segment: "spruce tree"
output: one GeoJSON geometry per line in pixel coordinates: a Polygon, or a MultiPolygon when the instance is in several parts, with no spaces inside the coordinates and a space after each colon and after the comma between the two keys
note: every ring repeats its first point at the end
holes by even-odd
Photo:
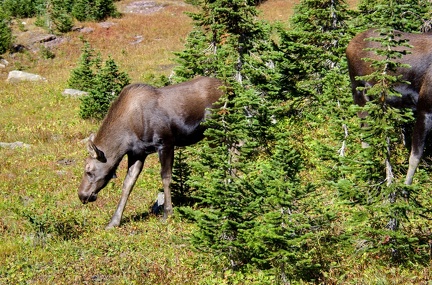
{"type": "MultiPolygon", "coordinates": [[[[351,254],[351,245],[344,234],[347,219],[351,210],[344,201],[338,201],[338,187],[333,184],[341,178],[341,168],[343,164],[339,159],[348,154],[348,138],[351,131],[348,127],[348,122],[355,114],[348,108],[352,103],[352,98],[345,57],[345,49],[350,37],[349,23],[351,19],[349,11],[345,1],[325,0],[306,0],[299,3],[290,22],[290,29],[279,29],[281,38],[278,46],[283,55],[280,59],[281,79],[282,88],[289,90],[285,97],[286,114],[297,117],[286,127],[292,131],[291,139],[296,142],[303,157],[305,170],[303,177],[313,185],[314,193],[304,197],[302,202],[305,206],[309,224],[314,237],[309,245],[315,247],[315,254],[307,255],[318,264],[313,272],[319,271],[322,279],[326,271],[332,270],[330,264],[351,254]]],[[[305,278],[307,272],[302,272],[305,278]]]]}
{"type": "Polygon", "coordinates": [[[45,0],[3,0],[2,2],[1,0],[1,5],[6,13],[9,15],[13,17],[22,18],[28,18],[33,17],[38,14],[39,10],[40,9],[41,9],[44,4],[45,0]]]}
{"type": "Polygon", "coordinates": [[[46,26],[50,32],[64,33],[69,32],[72,28],[73,24],[73,20],[71,15],[69,14],[68,9],[67,2],[59,0],[46,0],[45,7],[44,15],[46,22],[46,26]]]}
{"type": "Polygon", "coordinates": [[[175,72],[181,80],[199,74],[219,77],[227,81],[226,94],[219,103],[221,107],[213,112],[206,123],[210,128],[206,131],[207,139],[202,143],[198,154],[199,160],[191,162],[192,172],[189,184],[194,189],[199,208],[182,209],[196,220],[199,229],[193,236],[193,243],[197,249],[210,252],[220,257],[217,268],[221,270],[247,271],[262,270],[268,282],[286,283],[303,275],[310,280],[319,276],[317,257],[311,254],[312,247],[308,242],[312,234],[310,217],[304,215],[303,200],[312,188],[302,186],[298,175],[302,167],[302,160],[289,138],[291,134],[286,127],[292,119],[283,118],[285,108],[283,104],[286,91],[280,88],[278,83],[282,77],[276,62],[281,55],[272,39],[273,31],[267,23],[256,20],[257,11],[252,1],[193,1],[202,11],[191,15],[197,25],[187,41],[186,50],[178,54],[180,65],[175,72]]]}
{"type": "Polygon", "coordinates": [[[354,152],[345,158],[343,170],[345,177],[339,181],[341,197],[354,204],[356,210],[352,218],[355,225],[355,239],[362,240],[362,246],[357,250],[369,251],[383,259],[399,263],[426,257],[427,253],[424,249],[428,247],[418,234],[409,230],[412,226],[412,222],[421,220],[421,216],[426,210],[420,201],[424,200],[424,196],[420,195],[402,183],[405,173],[397,162],[401,154],[405,151],[401,141],[401,127],[412,119],[410,111],[393,108],[386,103],[386,99],[391,96],[402,96],[393,89],[396,83],[401,82],[401,76],[396,76],[394,72],[397,68],[408,67],[398,62],[404,53],[396,48],[402,46],[409,47],[409,42],[399,39],[397,32],[389,28],[380,30],[380,37],[369,39],[380,43],[382,47],[372,50],[383,58],[380,60],[369,60],[375,71],[369,75],[364,76],[364,80],[377,82],[374,86],[366,90],[371,99],[361,111],[366,111],[368,115],[365,120],[366,128],[358,129],[359,124],[350,126],[353,143],[359,144],[360,138],[370,146],[354,152]]]}
{"type": "Polygon", "coordinates": [[[115,6],[113,0],[75,0],[72,10],[72,14],[77,20],[82,21],[100,21],[105,19],[108,17],[117,17],[120,15],[115,6]]]}
{"type": "Polygon", "coordinates": [[[130,82],[129,76],[124,72],[120,71],[114,60],[110,58],[102,65],[102,59],[100,54],[97,54],[87,41],[84,41],[81,55],[77,67],[72,70],[68,83],[69,87],[88,92],[88,94],[81,98],[80,116],[85,119],[91,118],[102,119],[107,112],[111,103],[119,94],[122,88],[130,82]]]}
{"type": "Polygon", "coordinates": [[[107,112],[113,100],[115,100],[118,96],[123,87],[130,83],[129,77],[125,72],[121,72],[113,59],[110,58],[105,61],[104,65],[97,73],[94,79],[94,85],[90,88],[89,93],[81,98],[80,115],[83,119],[93,118],[96,119],[103,119],[107,112]]]}
{"type": "Polygon", "coordinates": [[[4,53],[9,50],[9,49],[12,45],[12,31],[9,25],[9,20],[6,14],[0,6],[0,55],[4,53]]]}
{"type": "MultiPolygon", "coordinates": [[[[346,157],[342,158],[340,168],[343,174],[337,182],[337,188],[342,202],[352,205],[351,221],[347,221],[348,234],[357,246],[356,251],[362,253],[367,252],[384,260],[407,264],[415,260],[427,261],[427,244],[424,232],[428,231],[427,218],[431,216],[426,214],[429,201],[421,186],[406,186],[401,183],[406,173],[407,151],[404,145],[405,129],[412,124],[412,115],[410,111],[392,109],[384,100],[389,96],[401,96],[392,88],[400,79],[391,72],[402,65],[398,62],[403,55],[396,49],[400,46],[409,46],[409,42],[396,40],[395,29],[406,31],[418,31],[431,10],[431,3],[424,1],[398,1],[370,0],[360,2],[358,15],[349,23],[355,27],[354,32],[371,27],[381,27],[381,37],[372,40],[381,43],[381,48],[373,50],[382,56],[383,60],[368,60],[376,71],[364,79],[379,82],[367,93],[374,99],[364,107],[369,115],[361,125],[367,124],[367,128],[360,128],[360,121],[349,122],[349,135],[347,141],[349,151],[346,157]],[[359,147],[361,141],[367,141],[370,147],[363,149],[359,147]],[[416,226],[419,230],[411,230],[416,226]]],[[[418,177],[421,183],[428,183],[423,179],[420,168],[418,177]]],[[[351,107],[352,113],[359,111],[359,107],[351,107]]]]}
{"type": "Polygon", "coordinates": [[[407,32],[418,32],[426,20],[429,20],[428,14],[431,10],[431,5],[430,1],[404,0],[394,0],[390,1],[386,0],[361,0],[358,6],[359,10],[356,18],[354,24],[357,27],[363,27],[363,29],[370,28],[382,28],[386,27],[407,32]]]}
{"type": "Polygon", "coordinates": [[[68,83],[69,87],[83,91],[90,91],[94,84],[94,79],[96,75],[96,71],[100,68],[101,58],[100,54],[96,55],[94,50],[87,41],[83,41],[83,46],[81,50],[81,53],[77,67],[72,70],[68,83]]]}

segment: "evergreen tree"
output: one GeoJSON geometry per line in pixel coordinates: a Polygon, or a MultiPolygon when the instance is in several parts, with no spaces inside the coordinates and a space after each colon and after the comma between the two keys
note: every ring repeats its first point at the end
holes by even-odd
{"type": "Polygon", "coordinates": [[[196,190],[195,194],[200,206],[196,209],[182,209],[197,221],[199,229],[193,236],[193,244],[201,250],[211,252],[222,258],[218,265],[218,269],[247,270],[261,269],[270,280],[285,283],[302,275],[312,279],[319,275],[317,257],[310,252],[314,247],[307,243],[311,236],[310,225],[315,223],[304,212],[303,198],[310,194],[311,188],[302,186],[298,176],[301,169],[302,160],[289,138],[291,134],[286,128],[290,120],[283,119],[285,91],[280,88],[278,82],[282,77],[275,62],[281,55],[272,39],[272,31],[269,25],[256,19],[257,12],[253,1],[193,1],[202,11],[191,15],[196,25],[187,42],[185,51],[178,54],[180,65],[175,74],[182,80],[197,74],[217,76],[228,81],[227,95],[219,102],[221,107],[213,112],[206,122],[210,128],[206,131],[207,139],[202,144],[199,152],[200,160],[192,162],[192,177],[188,183],[196,190]]]}
{"type": "Polygon", "coordinates": [[[314,176],[314,183],[321,187],[328,184],[328,181],[337,178],[338,171],[334,171],[338,164],[339,155],[345,151],[344,143],[346,130],[346,124],[345,120],[351,116],[346,107],[352,102],[347,74],[347,67],[345,59],[345,49],[350,37],[347,24],[350,18],[345,1],[325,0],[304,0],[295,8],[296,14],[291,18],[291,30],[280,30],[281,39],[279,45],[280,50],[285,54],[281,57],[281,72],[284,76],[281,81],[283,88],[289,90],[286,97],[286,103],[289,107],[287,113],[297,115],[297,120],[291,128],[296,130],[295,138],[302,141],[302,151],[305,155],[307,168],[314,170],[323,176],[314,176]]]}
{"type": "MultiPolygon", "coordinates": [[[[285,97],[286,114],[297,117],[287,126],[291,131],[291,139],[297,144],[304,160],[306,180],[313,184],[314,194],[305,196],[302,202],[308,210],[306,214],[315,239],[308,245],[315,248],[315,253],[306,255],[317,263],[317,267],[306,267],[324,274],[335,260],[335,255],[342,259],[344,254],[350,255],[350,244],[341,230],[345,230],[345,222],[351,210],[342,202],[337,200],[337,189],[332,182],[340,179],[342,164],[340,160],[348,151],[347,142],[349,133],[348,122],[355,114],[347,107],[353,104],[345,57],[345,48],[351,36],[349,31],[350,13],[345,1],[325,0],[306,0],[299,3],[290,22],[290,30],[278,29],[281,37],[278,47],[283,54],[279,64],[282,76],[280,83],[284,89],[289,90],[285,97]]],[[[305,258],[299,262],[307,263],[309,259],[305,258]]],[[[308,276],[306,271],[301,276],[308,276]]]]}
{"type": "Polygon", "coordinates": [[[97,0],[94,2],[94,6],[92,18],[93,20],[100,21],[105,19],[108,17],[118,17],[121,15],[120,14],[117,10],[114,4],[114,0],[97,0]]]}
{"type": "Polygon", "coordinates": [[[129,84],[130,80],[128,76],[125,72],[120,72],[116,64],[113,59],[109,58],[105,63],[103,67],[99,70],[94,79],[94,84],[91,88],[88,95],[81,98],[80,115],[83,119],[93,118],[98,119],[103,119],[107,112],[113,100],[116,99],[123,87],[129,84]]]}
{"type": "Polygon", "coordinates": [[[94,80],[96,75],[96,71],[100,68],[101,59],[100,55],[95,56],[95,52],[87,41],[83,41],[83,46],[78,64],[78,66],[72,70],[68,83],[69,87],[87,92],[95,85],[94,80]]]}
{"type": "Polygon", "coordinates": [[[193,197],[193,192],[190,187],[188,180],[191,174],[191,168],[187,161],[194,159],[198,159],[198,157],[191,152],[188,148],[177,148],[175,152],[175,156],[173,168],[173,172],[172,181],[170,186],[172,193],[172,201],[174,205],[179,206],[189,206],[194,205],[196,201],[193,197]]]}
{"type": "Polygon", "coordinates": [[[82,21],[100,21],[105,19],[108,17],[119,17],[120,15],[115,6],[113,0],[75,0],[72,10],[72,14],[77,20],[82,21]]]}
{"type": "Polygon", "coordinates": [[[0,5],[7,15],[18,18],[28,18],[37,16],[38,18],[37,25],[46,28],[51,32],[65,33],[70,31],[73,25],[74,18],[80,21],[100,21],[105,19],[108,17],[119,17],[120,15],[114,4],[114,0],[67,0],[63,1],[59,0],[0,0],[0,5]]]}
{"type": "Polygon", "coordinates": [[[397,62],[403,55],[397,47],[410,45],[406,40],[397,40],[396,32],[392,28],[380,30],[380,37],[371,39],[380,43],[381,47],[373,50],[382,57],[382,60],[370,60],[371,64],[375,71],[369,75],[363,78],[368,81],[375,81],[375,85],[367,90],[369,96],[373,99],[360,109],[369,113],[365,120],[367,127],[359,131],[355,125],[350,126],[353,143],[359,144],[359,134],[361,134],[361,140],[367,143],[369,147],[351,153],[341,168],[346,176],[338,182],[341,196],[356,206],[361,205],[358,211],[352,216],[355,234],[355,239],[363,241],[360,251],[369,251],[383,258],[396,262],[403,262],[419,258],[426,258],[427,251],[419,249],[428,247],[425,241],[409,230],[413,219],[418,221],[426,209],[422,207],[420,201],[424,198],[401,183],[404,176],[401,167],[396,167],[396,161],[401,152],[405,151],[400,141],[401,126],[411,119],[411,112],[392,108],[385,101],[390,96],[402,96],[392,88],[401,80],[400,76],[395,76],[394,71],[398,68],[406,66],[397,62]]]}
{"type": "MultiPolygon", "coordinates": [[[[402,56],[396,47],[409,45],[409,43],[395,40],[394,29],[405,31],[418,31],[431,9],[431,3],[424,1],[403,1],[365,0],[360,3],[359,12],[350,24],[355,32],[371,27],[383,27],[381,37],[373,40],[381,43],[381,48],[374,51],[383,57],[383,61],[370,61],[377,71],[364,79],[378,82],[368,93],[374,99],[364,107],[369,116],[362,123],[369,127],[359,129],[360,121],[349,122],[347,142],[349,153],[341,159],[340,170],[343,174],[337,181],[336,187],[342,202],[352,205],[350,220],[346,220],[347,233],[353,244],[357,244],[356,252],[367,252],[382,259],[400,263],[408,263],[414,260],[427,260],[427,243],[423,232],[429,230],[423,217],[427,217],[425,205],[429,204],[426,194],[416,186],[407,187],[401,183],[406,171],[404,164],[406,160],[406,149],[403,144],[402,128],[406,128],[412,120],[410,111],[393,109],[385,103],[386,96],[400,96],[392,87],[401,79],[392,75],[392,71],[401,66],[396,61],[402,56]],[[361,140],[368,143],[370,147],[363,149],[359,148],[361,140]],[[411,230],[417,224],[419,230],[411,230]]],[[[352,107],[352,114],[359,111],[358,107],[352,107]]]]}
{"type": "Polygon", "coordinates": [[[46,19],[46,26],[50,32],[55,32],[64,33],[68,32],[72,29],[73,25],[73,21],[72,16],[68,13],[68,9],[67,2],[60,0],[46,0],[46,6],[44,16],[46,19]]]}
{"type": "MultiPolygon", "coordinates": [[[[346,46],[349,40],[346,23],[349,19],[348,8],[344,0],[302,0],[295,10],[296,12],[290,21],[292,29],[282,36],[287,38],[280,44],[285,51],[295,54],[299,52],[306,54],[305,59],[301,58],[301,63],[308,64],[307,72],[302,71],[303,76],[300,81],[314,80],[308,85],[313,85],[309,93],[316,94],[316,91],[320,92],[321,88],[316,89],[319,84],[312,82],[324,76],[318,73],[324,74],[328,71],[341,66],[344,56],[346,46]],[[297,44],[303,45],[303,50],[294,49],[292,52],[290,48],[293,44],[289,42],[290,38],[297,40],[297,44]],[[308,51],[312,46],[312,50],[308,51]]],[[[289,58],[294,58],[291,53],[289,58]]]]}
{"type": "Polygon", "coordinates": [[[425,21],[430,19],[427,14],[431,12],[432,5],[430,1],[404,0],[394,0],[390,1],[386,0],[361,0],[358,6],[359,10],[354,25],[357,27],[362,27],[364,31],[367,28],[383,28],[385,27],[407,32],[416,32],[420,31],[420,28],[425,21]]]}
{"type": "Polygon", "coordinates": [[[130,82],[129,76],[124,72],[121,72],[113,59],[109,58],[102,67],[101,60],[101,54],[95,55],[95,51],[86,40],[84,43],[78,66],[72,70],[68,83],[68,87],[88,92],[88,95],[81,97],[80,116],[85,119],[91,118],[102,119],[107,112],[111,103],[119,94],[122,88],[130,82]]]}
{"type": "Polygon", "coordinates": [[[12,31],[9,25],[9,20],[2,8],[0,6],[0,54],[2,54],[9,50],[12,44],[12,31]]]}
{"type": "MultiPolygon", "coordinates": [[[[287,90],[285,98],[286,113],[298,116],[298,122],[296,138],[303,140],[304,136],[309,136],[311,128],[304,128],[305,124],[311,127],[312,121],[318,129],[318,135],[324,131],[320,124],[333,127],[334,122],[334,129],[338,132],[330,132],[338,137],[341,132],[343,123],[340,121],[347,116],[343,112],[342,104],[351,100],[351,96],[346,93],[348,80],[340,75],[347,71],[345,60],[345,48],[350,38],[346,23],[350,19],[346,4],[342,1],[328,0],[304,0],[295,8],[296,12],[290,21],[290,29],[279,28],[280,41],[277,47],[282,54],[279,58],[277,65],[280,69],[281,78],[279,84],[283,90],[287,90]],[[324,121],[324,118],[333,121],[324,121]]],[[[309,167],[319,167],[322,163],[314,163],[309,167]]],[[[309,154],[309,158],[318,157],[314,154],[309,154]]],[[[315,146],[320,147],[325,144],[318,144],[315,146]]],[[[322,135],[329,138],[326,132],[322,135]]]]}
{"type": "Polygon", "coordinates": [[[4,10],[7,14],[13,17],[22,18],[29,18],[34,16],[37,15],[38,11],[43,8],[44,4],[44,0],[4,0],[0,3],[4,10]]]}

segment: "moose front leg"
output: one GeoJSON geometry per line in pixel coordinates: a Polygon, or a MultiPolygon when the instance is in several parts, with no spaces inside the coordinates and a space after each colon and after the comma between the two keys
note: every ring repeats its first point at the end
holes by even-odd
{"type": "Polygon", "coordinates": [[[412,143],[410,155],[409,160],[409,166],[405,182],[406,185],[411,185],[413,178],[415,172],[419,164],[424,151],[425,144],[426,138],[428,134],[432,127],[432,112],[419,112],[413,132],[412,143]]]}
{"type": "Polygon", "coordinates": [[[106,229],[108,229],[119,226],[121,221],[122,215],[127,202],[129,196],[143,168],[145,157],[142,159],[136,159],[132,157],[128,157],[128,170],[123,185],[122,191],[122,195],[115,212],[111,219],[110,223],[107,225],[106,229]]]}
{"type": "Polygon", "coordinates": [[[174,147],[163,147],[158,152],[161,165],[161,174],[164,192],[165,199],[164,204],[164,219],[169,218],[167,217],[173,213],[173,211],[171,196],[170,185],[172,177],[172,172],[174,156],[174,147]]]}

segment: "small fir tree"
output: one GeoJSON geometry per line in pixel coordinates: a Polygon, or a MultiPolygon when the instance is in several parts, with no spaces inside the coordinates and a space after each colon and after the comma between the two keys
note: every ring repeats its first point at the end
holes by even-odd
{"type": "Polygon", "coordinates": [[[129,84],[130,80],[128,75],[124,72],[120,72],[116,64],[113,59],[109,58],[105,63],[103,67],[99,70],[94,79],[94,84],[91,88],[88,95],[81,97],[80,116],[84,119],[92,118],[97,119],[102,119],[107,113],[112,101],[116,99],[123,87],[129,84]]]}
{"type": "Polygon", "coordinates": [[[43,0],[3,0],[2,2],[1,0],[1,5],[6,13],[11,16],[13,17],[22,18],[29,18],[33,17],[38,14],[38,13],[43,6],[45,1],[43,0]]]}
{"type": "Polygon", "coordinates": [[[100,21],[105,19],[108,17],[119,17],[120,15],[115,6],[113,0],[76,0],[73,6],[72,10],[72,14],[77,20],[82,21],[100,21]]]}
{"type": "Polygon", "coordinates": [[[95,51],[90,45],[87,41],[83,41],[83,46],[77,67],[72,70],[68,83],[69,87],[72,88],[88,92],[94,86],[95,82],[94,82],[97,70],[100,69],[101,58],[100,54],[95,55],[95,51]]]}
{"type": "Polygon", "coordinates": [[[0,6],[0,54],[2,54],[9,50],[12,45],[12,31],[9,24],[9,20],[6,14],[0,6]]]}
{"type": "Polygon", "coordinates": [[[108,110],[111,103],[119,94],[122,88],[130,82],[129,76],[124,72],[119,71],[118,67],[113,59],[109,58],[102,67],[101,60],[101,54],[95,55],[95,51],[88,42],[84,41],[84,43],[78,66],[72,70],[68,83],[68,87],[88,92],[88,95],[81,97],[80,116],[85,119],[91,118],[102,119],[108,110]]]}
{"type": "Polygon", "coordinates": [[[188,162],[199,159],[199,156],[188,148],[180,148],[176,148],[173,168],[173,172],[172,181],[170,187],[172,192],[172,196],[173,204],[179,207],[188,206],[193,206],[197,202],[195,198],[195,191],[191,187],[189,182],[192,172],[191,164],[188,162]]]}
{"type": "Polygon", "coordinates": [[[68,12],[68,3],[60,0],[46,0],[46,4],[45,11],[43,17],[45,17],[46,26],[50,32],[64,33],[68,32],[72,29],[73,25],[73,21],[72,17],[68,12]]]}

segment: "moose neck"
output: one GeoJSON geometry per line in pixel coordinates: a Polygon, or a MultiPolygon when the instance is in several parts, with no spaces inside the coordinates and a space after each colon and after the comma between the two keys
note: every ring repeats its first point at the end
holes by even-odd
{"type": "Polygon", "coordinates": [[[103,128],[102,127],[96,136],[94,142],[99,149],[103,151],[107,160],[107,163],[113,167],[117,167],[124,155],[129,151],[128,147],[127,140],[123,139],[126,137],[118,133],[109,132],[102,132],[103,128]]]}

